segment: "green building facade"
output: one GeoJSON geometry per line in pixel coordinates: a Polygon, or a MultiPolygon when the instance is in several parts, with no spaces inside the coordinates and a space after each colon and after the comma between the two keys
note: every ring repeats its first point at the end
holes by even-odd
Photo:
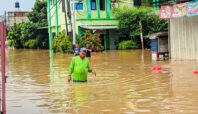
{"type": "Polygon", "coordinates": [[[49,33],[51,33],[51,39],[57,34],[62,31],[66,31],[67,35],[72,35],[72,28],[71,23],[72,21],[70,7],[75,9],[75,14],[74,12],[75,18],[75,27],[76,39],[80,37],[83,33],[85,30],[89,30],[93,32],[94,33],[99,34],[102,42],[106,50],[112,49],[116,49],[118,41],[118,34],[117,36],[116,31],[118,24],[118,20],[115,19],[112,14],[112,9],[115,7],[121,7],[126,5],[131,6],[133,6],[133,0],[121,0],[117,2],[113,0],[48,0],[48,25],[49,33]],[[74,2],[74,4],[70,4],[70,1],[74,2]]]}
{"type": "Polygon", "coordinates": [[[72,33],[71,20],[71,15],[70,7],[74,8],[75,10],[75,29],[76,39],[81,37],[81,36],[85,30],[89,30],[96,34],[99,34],[102,42],[106,50],[112,49],[116,49],[118,45],[118,34],[117,36],[116,31],[118,24],[118,20],[115,19],[112,14],[112,9],[115,7],[119,7],[126,6],[130,7],[137,6],[147,6],[152,7],[156,10],[159,10],[162,5],[171,5],[185,2],[190,1],[196,1],[194,0],[118,0],[66,0],[47,0],[48,6],[48,28],[50,35],[49,33],[50,48],[52,48],[52,38],[60,32],[62,31],[66,31],[67,35],[71,37],[72,33]],[[72,6],[70,3],[70,1],[75,2],[72,6]]]}

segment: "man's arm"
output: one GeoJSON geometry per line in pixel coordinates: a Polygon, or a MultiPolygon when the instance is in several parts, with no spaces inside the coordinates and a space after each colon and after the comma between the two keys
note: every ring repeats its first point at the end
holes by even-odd
{"type": "Polygon", "coordinates": [[[75,62],[74,64],[75,60],[73,57],[69,67],[69,73],[68,82],[72,81],[71,80],[71,75],[73,74],[74,68],[75,62]]]}
{"type": "Polygon", "coordinates": [[[92,70],[90,66],[89,59],[88,62],[88,66],[87,64],[88,70],[88,72],[92,72],[92,70]]]}
{"type": "Polygon", "coordinates": [[[88,62],[88,72],[92,72],[91,73],[95,75],[93,76],[96,76],[96,72],[92,71],[91,66],[90,68],[89,60],[88,62]]]}

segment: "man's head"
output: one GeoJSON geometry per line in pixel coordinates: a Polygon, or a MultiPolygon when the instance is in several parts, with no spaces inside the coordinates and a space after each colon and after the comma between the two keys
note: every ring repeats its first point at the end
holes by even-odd
{"type": "Polygon", "coordinates": [[[89,44],[86,44],[86,48],[89,48],[89,44]]]}
{"type": "Polygon", "coordinates": [[[87,49],[85,48],[81,48],[80,51],[80,56],[83,60],[86,56],[86,53],[87,49]]]}
{"type": "Polygon", "coordinates": [[[75,48],[78,48],[78,44],[75,44],[75,48]]]}

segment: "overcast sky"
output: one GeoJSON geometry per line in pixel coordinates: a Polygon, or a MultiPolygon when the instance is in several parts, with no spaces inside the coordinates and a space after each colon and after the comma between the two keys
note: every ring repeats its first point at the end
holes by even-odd
{"type": "Polygon", "coordinates": [[[1,4],[0,2],[0,15],[3,15],[5,10],[8,11],[14,11],[15,9],[15,3],[16,1],[20,2],[20,10],[23,11],[31,11],[32,6],[33,7],[35,0],[0,0],[1,4]]]}

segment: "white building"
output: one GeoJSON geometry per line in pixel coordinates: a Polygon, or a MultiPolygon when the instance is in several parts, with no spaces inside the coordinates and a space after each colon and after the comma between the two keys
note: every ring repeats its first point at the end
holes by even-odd
{"type": "Polygon", "coordinates": [[[10,27],[14,25],[15,22],[16,24],[19,23],[25,22],[29,22],[29,20],[27,16],[29,12],[25,11],[9,11],[7,14],[7,26],[10,27]]]}
{"type": "Polygon", "coordinates": [[[0,18],[0,22],[3,22],[4,20],[4,16],[1,15],[0,18]]]}

